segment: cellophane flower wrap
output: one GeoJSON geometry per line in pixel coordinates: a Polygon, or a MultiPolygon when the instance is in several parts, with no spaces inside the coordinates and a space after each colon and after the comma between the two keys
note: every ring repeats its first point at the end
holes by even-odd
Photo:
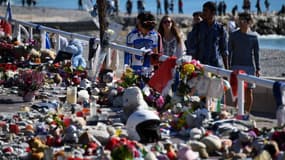
{"type": "Polygon", "coordinates": [[[26,69],[24,70],[20,70],[19,73],[18,84],[19,90],[20,90],[24,93],[30,92],[32,91],[36,91],[40,89],[44,84],[45,76],[45,74],[39,71],[30,69],[26,69]]]}

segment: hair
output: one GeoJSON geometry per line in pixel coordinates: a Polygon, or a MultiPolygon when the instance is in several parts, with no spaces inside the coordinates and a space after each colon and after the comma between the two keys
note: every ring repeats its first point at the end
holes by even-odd
{"type": "Polygon", "coordinates": [[[164,37],[164,33],[163,22],[168,18],[170,18],[172,23],[171,31],[174,35],[178,43],[181,43],[181,37],[180,32],[177,26],[177,23],[169,16],[167,15],[163,17],[160,22],[159,26],[158,31],[161,35],[161,37],[164,37]]]}
{"type": "Polygon", "coordinates": [[[203,8],[207,8],[211,11],[215,13],[216,13],[217,9],[216,3],[211,1],[207,1],[209,2],[205,2],[203,5],[203,8]]]}
{"type": "Polygon", "coordinates": [[[247,21],[248,22],[253,22],[253,19],[250,13],[244,12],[240,13],[238,15],[240,19],[243,19],[247,21]]]}
{"type": "Polygon", "coordinates": [[[142,12],[138,14],[137,19],[142,27],[148,30],[151,30],[155,28],[156,24],[155,20],[155,16],[152,14],[150,13],[152,12],[142,12]]]}
{"type": "Polygon", "coordinates": [[[202,12],[200,11],[195,11],[197,12],[193,12],[192,16],[194,17],[197,16],[201,16],[202,14],[202,12]]]}

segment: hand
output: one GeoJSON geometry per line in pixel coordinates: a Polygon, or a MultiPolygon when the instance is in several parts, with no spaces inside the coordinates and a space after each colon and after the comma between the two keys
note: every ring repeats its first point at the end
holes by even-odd
{"type": "Polygon", "coordinates": [[[257,76],[255,77],[260,77],[260,70],[256,70],[255,75],[257,76]]]}

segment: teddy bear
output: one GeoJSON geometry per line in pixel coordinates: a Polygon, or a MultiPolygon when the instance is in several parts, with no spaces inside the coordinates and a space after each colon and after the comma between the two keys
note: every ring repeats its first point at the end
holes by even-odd
{"type": "Polygon", "coordinates": [[[29,141],[29,145],[31,150],[30,159],[33,160],[42,160],[44,158],[45,154],[44,155],[44,150],[48,148],[42,141],[42,140],[37,137],[35,137],[30,140],[29,141]]]}
{"type": "Polygon", "coordinates": [[[123,119],[127,120],[130,115],[134,112],[139,109],[147,109],[148,107],[147,103],[145,101],[141,89],[137,87],[130,87],[126,89],[125,90],[123,94],[123,119]]]}
{"type": "Polygon", "coordinates": [[[64,48],[64,52],[65,51],[72,54],[71,63],[74,68],[76,68],[81,67],[86,68],[86,62],[84,58],[83,57],[83,48],[82,43],[78,40],[74,40],[76,39],[69,41],[68,47],[64,48]]]}

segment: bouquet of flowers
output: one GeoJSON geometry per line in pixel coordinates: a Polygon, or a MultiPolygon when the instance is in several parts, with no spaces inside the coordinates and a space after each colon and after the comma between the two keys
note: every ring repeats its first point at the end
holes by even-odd
{"type": "Polygon", "coordinates": [[[120,81],[119,80],[118,85],[124,87],[124,88],[128,88],[128,87],[136,85],[138,81],[139,76],[135,74],[135,73],[131,68],[127,68],[123,74],[120,81]]]}
{"type": "Polygon", "coordinates": [[[190,93],[191,95],[192,88],[196,77],[202,76],[204,73],[204,69],[202,65],[199,61],[193,59],[193,60],[186,62],[182,62],[177,69],[178,69],[179,75],[179,81],[178,90],[181,96],[182,95],[186,95],[190,93]]]}
{"type": "Polygon", "coordinates": [[[203,75],[204,71],[204,69],[202,65],[201,65],[199,61],[193,59],[189,62],[183,62],[180,67],[180,72],[181,78],[182,80],[186,78],[188,80],[189,80],[200,75],[203,75]]]}
{"type": "Polygon", "coordinates": [[[138,159],[142,158],[143,154],[143,148],[139,147],[139,145],[137,142],[129,140],[125,138],[124,138],[112,137],[107,144],[105,149],[110,150],[112,159],[117,160],[132,160],[138,158],[138,159]]]}
{"type": "Polygon", "coordinates": [[[19,71],[18,86],[20,90],[24,93],[26,93],[36,91],[40,89],[44,84],[45,76],[45,74],[39,71],[30,69],[25,69],[27,70],[21,70],[19,71]]]}

